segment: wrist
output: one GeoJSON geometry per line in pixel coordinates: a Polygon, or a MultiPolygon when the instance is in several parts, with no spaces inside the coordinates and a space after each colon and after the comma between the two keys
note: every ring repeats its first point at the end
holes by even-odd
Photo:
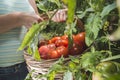
{"type": "Polygon", "coordinates": [[[22,20],[22,16],[20,16],[24,13],[20,12],[16,12],[14,13],[13,14],[13,15],[16,21],[16,23],[18,27],[23,25],[24,24],[22,20]]]}

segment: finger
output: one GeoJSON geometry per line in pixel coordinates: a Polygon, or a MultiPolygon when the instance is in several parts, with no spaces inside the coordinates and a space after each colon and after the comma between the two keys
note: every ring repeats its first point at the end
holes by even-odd
{"type": "Polygon", "coordinates": [[[67,17],[67,15],[64,11],[63,20],[66,21],[67,17]]]}
{"type": "Polygon", "coordinates": [[[59,12],[57,15],[59,16],[58,19],[59,23],[62,19],[62,11],[60,9],[59,12]]]}
{"type": "Polygon", "coordinates": [[[56,20],[55,15],[54,15],[51,20],[55,22],[56,20]]]}
{"type": "Polygon", "coordinates": [[[60,20],[60,12],[59,10],[55,16],[56,16],[56,22],[59,22],[60,20]]]}
{"type": "Polygon", "coordinates": [[[61,10],[60,13],[59,23],[60,22],[62,22],[66,20],[65,15],[66,17],[66,15],[65,11],[61,10]]]}

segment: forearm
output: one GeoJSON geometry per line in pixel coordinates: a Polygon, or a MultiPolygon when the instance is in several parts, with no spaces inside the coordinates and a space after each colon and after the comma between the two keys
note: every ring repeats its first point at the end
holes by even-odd
{"type": "Polygon", "coordinates": [[[0,15],[0,33],[2,33],[10,30],[17,27],[21,26],[23,24],[20,24],[18,15],[20,14],[18,13],[19,14],[13,13],[11,14],[0,15]]]}
{"type": "Polygon", "coordinates": [[[35,11],[36,14],[39,14],[37,7],[35,0],[29,0],[29,2],[35,11]]]}

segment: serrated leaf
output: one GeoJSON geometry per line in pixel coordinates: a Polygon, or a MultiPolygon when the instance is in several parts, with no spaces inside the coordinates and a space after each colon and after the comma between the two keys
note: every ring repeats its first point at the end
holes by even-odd
{"type": "Polygon", "coordinates": [[[52,67],[51,66],[49,70],[51,70],[48,72],[54,71],[58,72],[63,69],[63,66],[58,64],[54,64],[52,67]]]}
{"type": "Polygon", "coordinates": [[[102,29],[102,19],[101,21],[100,14],[98,13],[94,13],[90,14],[87,20],[87,22],[85,26],[86,34],[85,38],[86,36],[85,40],[86,38],[86,43],[89,47],[98,36],[98,32],[99,34],[100,29],[102,29]]]}
{"type": "Polygon", "coordinates": [[[91,8],[86,9],[85,11],[79,12],[75,12],[79,15],[76,15],[81,19],[86,16],[87,11],[88,12],[92,12],[95,11],[91,8]]]}
{"type": "Polygon", "coordinates": [[[115,2],[111,4],[110,4],[105,7],[104,8],[102,12],[101,11],[101,16],[102,18],[109,14],[110,12],[111,11],[116,8],[116,3],[115,2]]]}
{"type": "Polygon", "coordinates": [[[87,77],[85,73],[84,75],[83,71],[82,73],[80,69],[79,71],[75,73],[75,80],[86,80],[86,76],[87,77]]]}
{"type": "Polygon", "coordinates": [[[100,51],[95,51],[94,53],[90,52],[88,52],[82,55],[80,61],[80,63],[82,67],[83,68],[90,71],[94,71],[95,69],[96,63],[97,65],[100,61],[102,55],[100,51]]]}
{"type": "Polygon", "coordinates": [[[69,58],[70,58],[72,62],[79,63],[79,58],[76,58],[76,56],[69,56],[69,58]]]}

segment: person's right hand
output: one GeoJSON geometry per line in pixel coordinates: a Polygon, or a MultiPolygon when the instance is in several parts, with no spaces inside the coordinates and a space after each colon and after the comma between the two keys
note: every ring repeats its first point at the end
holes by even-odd
{"type": "Polygon", "coordinates": [[[38,21],[42,21],[43,19],[38,15],[34,13],[19,13],[19,22],[26,27],[29,28],[33,25],[31,24],[38,23],[38,21]]]}
{"type": "Polygon", "coordinates": [[[67,17],[67,9],[60,9],[60,11],[59,9],[53,17],[52,16],[52,21],[57,22],[62,22],[66,21],[67,17]]]}

